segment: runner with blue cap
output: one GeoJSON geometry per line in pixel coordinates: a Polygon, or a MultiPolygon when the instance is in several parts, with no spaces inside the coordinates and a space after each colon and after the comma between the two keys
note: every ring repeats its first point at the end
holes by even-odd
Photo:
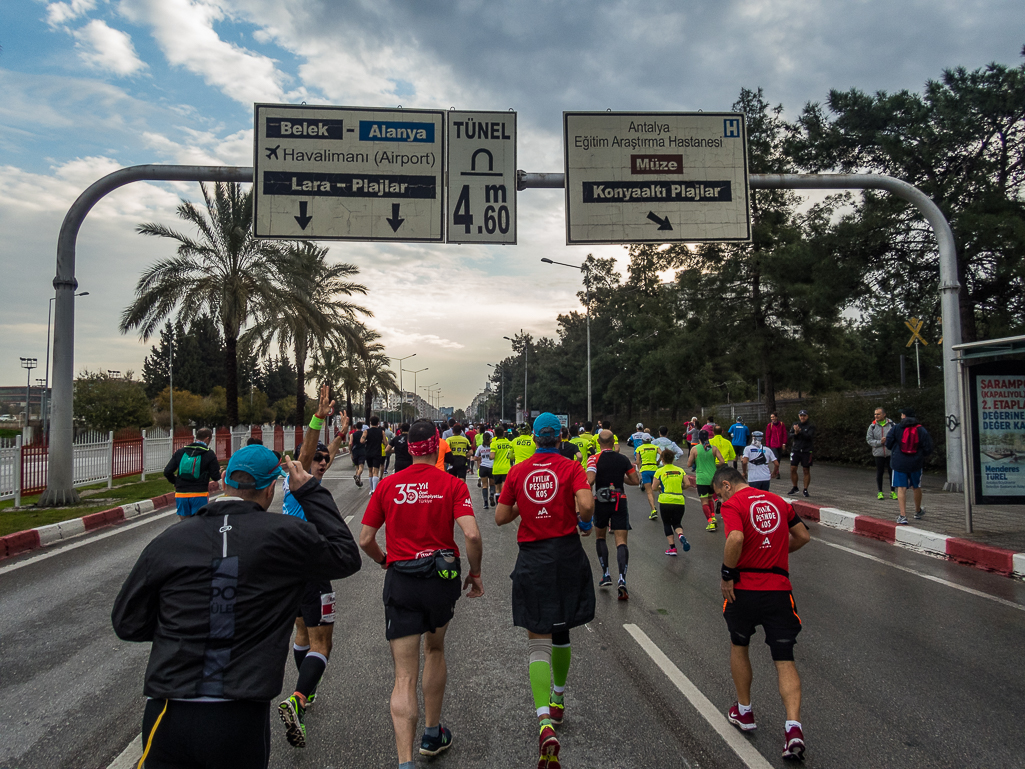
{"type": "Polygon", "coordinates": [[[533,435],[537,448],[535,454],[511,467],[494,516],[499,527],[520,519],[517,535],[519,552],[512,576],[513,625],[528,630],[529,679],[540,730],[538,769],[559,769],[559,742],[554,727],[563,723],[565,715],[565,690],[571,658],[570,629],[584,624],[594,618],[595,596],[591,567],[580,541],[580,535],[589,536],[594,502],[582,465],[560,454],[561,424],[555,415],[545,411],[534,420],[533,435]]]}

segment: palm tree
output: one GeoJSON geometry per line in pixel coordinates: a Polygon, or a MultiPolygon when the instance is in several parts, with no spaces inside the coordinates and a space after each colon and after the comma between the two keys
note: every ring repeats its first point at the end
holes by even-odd
{"type": "Polygon", "coordinates": [[[358,315],[371,316],[370,310],[341,298],[358,294],[367,295],[366,286],[348,280],[358,274],[358,267],[345,263],[328,264],[325,260],[329,250],[309,242],[292,242],[284,250],[284,271],[281,292],[282,301],[275,307],[275,316],[263,318],[264,322],[246,332],[244,341],[252,341],[264,354],[275,337],[283,356],[287,349],[293,353],[296,370],[296,400],[295,425],[305,423],[305,368],[311,352],[316,350],[319,343],[342,344],[358,350],[362,349],[361,327],[357,319],[358,315]]]}
{"type": "Polygon", "coordinates": [[[395,373],[389,368],[389,358],[383,354],[383,347],[376,345],[380,349],[362,358],[359,369],[360,373],[360,383],[364,396],[364,403],[365,419],[369,421],[374,397],[387,395],[392,392],[399,392],[399,387],[395,377],[395,373]]]}
{"type": "MultiPolygon", "coordinates": [[[[279,315],[277,309],[282,300],[279,286],[284,283],[282,251],[275,243],[254,238],[252,233],[253,189],[243,190],[239,183],[214,183],[212,194],[206,184],[200,184],[206,208],[205,213],[191,202],[183,200],[177,210],[178,217],[198,229],[199,237],[194,238],[157,223],[145,223],[136,228],[140,234],[171,239],[178,242],[177,256],[157,261],[144,271],[137,284],[133,303],[123,311],[120,326],[121,334],[137,328],[144,342],[171,315],[187,320],[208,311],[220,323],[225,345],[225,381],[227,416],[230,425],[238,423],[238,340],[243,327],[251,320],[279,315]]],[[[300,299],[310,309],[309,301],[300,299]]]]}

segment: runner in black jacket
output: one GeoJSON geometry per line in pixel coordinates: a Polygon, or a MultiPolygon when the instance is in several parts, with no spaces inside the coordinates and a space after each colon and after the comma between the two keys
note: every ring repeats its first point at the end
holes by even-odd
{"type": "Polygon", "coordinates": [[[153,642],[143,690],[149,699],[143,720],[144,753],[142,766],[148,769],[180,765],[225,766],[265,769],[269,759],[269,702],[281,693],[290,632],[305,584],[311,579],[340,579],[360,570],[360,553],[328,490],[299,465],[286,458],[290,487],[309,521],[266,511],[274,496],[276,478],[282,474],[276,455],[264,446],[248,446],[233,455],[225,474],[232,497],[215,500],[192,518],[159,534],[144,550],[117,597],[112,614],[113,629],[124,641],[153,642]]]}

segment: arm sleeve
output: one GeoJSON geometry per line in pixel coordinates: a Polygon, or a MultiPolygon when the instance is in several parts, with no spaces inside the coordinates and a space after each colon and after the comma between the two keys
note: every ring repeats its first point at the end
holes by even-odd
{"type": "Polygon", "coordinates": [[[153,640],[157,623],[159,600],[158,586],[150,582],[149,546],[140,556],[117,596],[112,610],[111,619],[114,631],[119,638],[126,641],[144,642],[153,640]]]}
{"type": "Polygon", "coordinates": [[[343,522],[330,492],[313,478],[293,493],[309,521],[315,526],[319,536],[304,555],[304,567],[313,579],[340,579],[359,571],[361,563],[358,547],[348,526],[343,522]]]}
{"type": "Polygon", "coordinates": [[[174,453],[163,471],[163,475],[172,485],[175,484],[175,476],[183,449],[180,449],[174,453]]]}

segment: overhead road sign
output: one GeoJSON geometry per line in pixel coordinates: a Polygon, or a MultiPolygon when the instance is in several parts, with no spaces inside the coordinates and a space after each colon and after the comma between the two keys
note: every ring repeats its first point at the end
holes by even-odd
{"type": "Polygon", "coordinates": [[[516,112],[453,111],[448,112],[448,145],[447,242],[455,243],[517,244],[516,197],[517,191],[516,112]]]}
{"type": "Polygon", "coordinates": [[[738,113],[568,112],[564,114],[567,244],[729,241],[751,240],[745,119],[738,113]]]}
{"type": "Polygon", "coordinates": [[[382,241],[443,241],[444,235],[443,175],[445,164],[445,112],[438,110],[382,109],[325,106],[256,104],[255,108],[254,195],[254,236],[261,238],[382,241]]]}

